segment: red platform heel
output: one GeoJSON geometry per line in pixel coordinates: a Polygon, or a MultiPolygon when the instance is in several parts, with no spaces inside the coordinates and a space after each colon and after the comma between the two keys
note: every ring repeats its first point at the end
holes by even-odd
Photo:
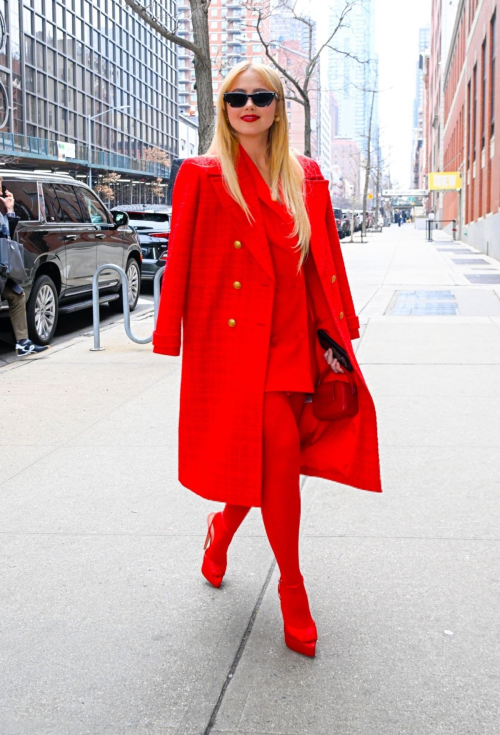
{"type": "Polygon", "coordinates": [[[208,526],[208,530],[204,545],[205,552],[201,569],[203,575],[214,587],[219,588],[226,570],[227,564],[227,560],[222,564],[216,562],[209,558],[207,554],[207,549],[214,541],[215,536],[214,519],[216,516],[220,516],[219,523],[222,523],[222,514],[213,512],[209,514],[207,520],[208,526]]]}
{"type": "Polygon", "coordinates": [[[278,591],[284,623],[284,636],[287,647],[300,654],[310,657],[314,657],[315,655],[317,636],[317,631],[315,623],[310,613],[307,597],[303,581],[295,585],[285,585],[280,578],[278,585],[278,591]],[[306,626],[296,627],[287,622],[293,615],[293,609],[297,607],[297,603],[306,608],[306,612],[305,619],[310,618],[306,626]]]}

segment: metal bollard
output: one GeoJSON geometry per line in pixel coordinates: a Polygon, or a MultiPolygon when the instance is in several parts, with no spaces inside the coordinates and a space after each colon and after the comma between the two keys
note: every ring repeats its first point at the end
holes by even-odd
{"type": "MultiPolygon", "coordinates": [[[[92,286],[93,308],[93,319],[94,345],[91,351],[101,351],[105,349],[100,346],[100,323],[98,277],[102,270],[109,269],[115,270],[120,276],[122,285],[124,326],[127,336],[134,342],[140,344],[146,344],[152,342],[152,336],[143,339],[135,337],[131,331],[130,320],[130,311],[128,299],[128,280],[125,271],[119,266],[112,264],[104,264],[98,268],[94,274],[92,286]]],[[[160,293],[160,278],[166,268],[162,267],[155,276],[154,285],[154,322],[156,326],[156,318],[159,305],[160,293]]]]}
{"type": "Polygon", "coordinates": [[[160,297],[161,290],[160,283],[161,278],[165,270],[165,265],[155,274],[154,283],[154,328],[156,328],[156,323],[159,309],[160,297]]]}

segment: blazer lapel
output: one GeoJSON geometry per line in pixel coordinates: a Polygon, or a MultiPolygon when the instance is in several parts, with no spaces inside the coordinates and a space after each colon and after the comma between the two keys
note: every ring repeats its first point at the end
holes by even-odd
{"type": "Polygon", "coordinates": [[[271,278],[275,281],[274,269],[259,203],[255,183],[247,166],[241,154],[237,164],[237,173],[240,186],[243,196],[254,219],[251,224],[245,213],[237,203],[232,198],[225,187],[220,167],[209,170],[212,183],[227,215],[236,222],[235,231],[237,236],[249,249],[261,266],[271,278]]]}
{"type": "MultiPolygon", "coordinates": [[[[272,200],[269,189],[260,175],[261,183],[253,173],[245,159],[245,154],[241,154],[237,163],[237,174],[243,196],[254,218],[252,224],[248,221],[247,216],[226,190],[219,164],[208,169],[210,180],[222,205],[226,216],[230,217],[235,221],[237,237],[242,240],[262,267],[273,280],[275,280],[274,270],[267,237],[262,219],[259,200],[259,192],[262,198],[268,197],[268,203],[280,209],[279,203],[272,200]],[[266,188],[267,192],[258,187],[260,183],[266,188]]],[[[325,225],[327,198],[329,194],[328,179],[305,178],[305,200],[311,226],[311,238],[310,249],[319,273],[323,273],[327,266],[325,251],[327,245],[327,234],[325,225]]]]}

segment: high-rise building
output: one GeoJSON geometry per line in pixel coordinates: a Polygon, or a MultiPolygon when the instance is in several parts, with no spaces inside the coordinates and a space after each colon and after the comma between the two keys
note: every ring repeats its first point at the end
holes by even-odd
{"type": "Polygon", "coordinates": [[[411,169],[411,187],[418,189],[423,188],[423,153],[424,99],[424,56],[430,45],[430,25],[419,30],[419,56],[416,65],[416,78],[415,95],[413,115],[413,129],[411,169]]]}
{"type": "MultiPolygon", "coordinates": [[[[364,0],[353,6],[342,23],[343,27],[337,31],[332,42],[339,53],[329,48],[328,77],[330,90],[334,93],[339,105],[339,135],[343,138],[356,140],[362,153],[366,150],[372,96],[370,90],[377,88],[377,67],[374,47],[375,31],[375,0],[364,0]]],[[[345,7],[345,0],[333,0],[328,19],[329,33],[333,32],[339,22],[339,17],[345,7]]],[[[373,129],[378,128],[378,110],[374,109],[373,129]]]]}
{"type": "MultiPolygon", "coordinates": [[[[124,195],[126,200],[143,198],[152,176],[169,174],[167,167],[152,160],[151,148],[159,149],[174,157],[177,153],[178,130],[177,93],[177,48],[153,30],[121,0],[0,0],[0,154],[15,156],[21,166],[52,166],[85,178],[89,156],[89,126],[91,133],[93,176],[108,170],[119,172],[131,187],[124,195]]],[[[162,10],[173,20],[176,15],[176,0],[164,0],[162,10]]]]}
{"type": "MultiPolygon", "coordinates": [[[[306,22],[294,17],[292,13],[280,8],[280,12],[271,15],[270,32],[273,54],[277,55],[280,65],[288,71],[294,78],[303,83],[307,72],[307,67],[316,50],[316,23],[310,18],[303,16],[306,22]]],[[[329,137],[331,124],[328,100],[326,96],[322,96],[320,82],[320,67],[318,63],[308,85],[311,116],[311,156],[319,161],[325,175],[328,176],[330,167],[329,146],[329,137]]],[[[302,154],[305,150],[305,121],[304,106],[294,100],[287,100],[286,105],[289,122],[290,141],[292,146],[302,154]]],[[[294,85],[284,78],[285,90],[292,96],[299,96],[294,85]]]]}
{"type": "MultiPolygon", "coordinates": [[[[212,63],[213,90],[215,103],[222,80],[232,66],[246,59],[265,61],[264,49],[260,43],[258,33],[255,29],[256,17],[243,0],[212,0],[208,11],[210,50],[212,63]]],[[[179,92],[179,105],[183,115],[190,116],[197,116],[197,103],[196,92],[194,88],[195,78],[192,52],[178,46],[179,92]]],[[[178,35],[193,41],[189,0],[178,0],[178,35]]],[[[263,38],[269,38],[269,21],[266,17],[262,25],[263,38]]],[[[262,0],[263,15],[267,15],[270,0],[262,0]]]]}

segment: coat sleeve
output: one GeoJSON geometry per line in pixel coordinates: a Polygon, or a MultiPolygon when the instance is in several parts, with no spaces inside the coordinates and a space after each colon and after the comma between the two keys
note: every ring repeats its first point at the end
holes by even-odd
{"type": "Polygon", "coordinates": [[[175,181],[172,200],[172,219],[165,270],[163,277],[159,310],[156,327],[153,336],[153,352],[161,354],[176,356],[180,354],[181,338],[181,323],[183,316],[192,244],[195,226],[196,212],[200,186],[200,167],[187,159],[182,163],[175,181]]]}
{"type": "MultiPolygon", "coordinates": [[[[335,266],[338,283],[345,315],[346,323],[352,340],[359,338],[359,320],[356,315],[351,292],[347,276],[334,214],[330,198],[328,198],[326,217],[326,224],[329,235],[329,240],[333,259],[335,266]]],[[[318,178],[324,179],[318,164],[314,161],[314,166],[315,172],[318,178]]]]}

